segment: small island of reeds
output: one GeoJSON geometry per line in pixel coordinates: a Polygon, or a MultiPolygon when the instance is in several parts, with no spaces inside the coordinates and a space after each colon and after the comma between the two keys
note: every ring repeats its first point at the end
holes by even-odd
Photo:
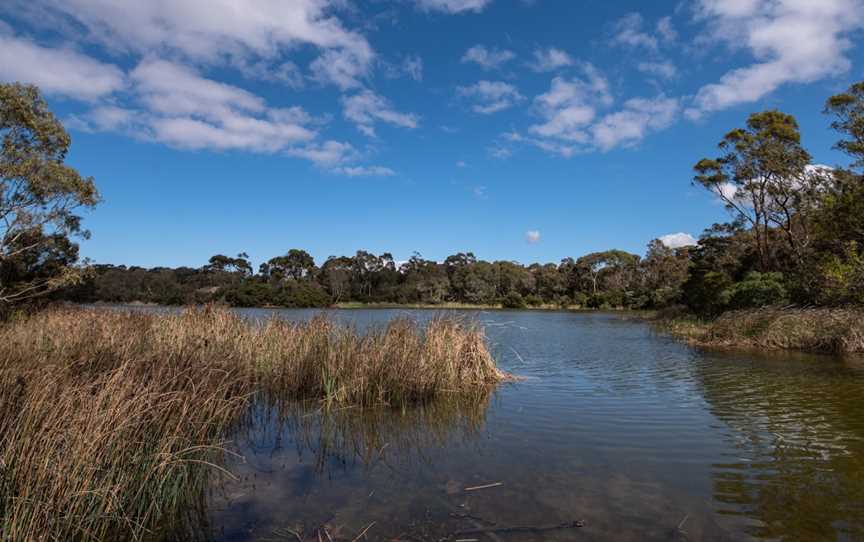
{"type": "Polygon", "coordinates": [[[231,431],[246,420],[255,402],[317,401],[325,407],[402,408],[455,396],[480,396],[511,376],[498,369],[486,345],[482,329],[467,319],[436,317],[423,327],[407,319],[395,319],[385,326],[362,333],[323,317],[297,323],[276,319],[255,323],[224,309],[204,308],[173,314],[137,313],[111,310],[55,309],[20,318],[0,327],[0,539],[91,540],[144,540],[170,537],[166,530],[183,524],[196,512],[213,477],[230,476],[224,467],[231,431]]]}

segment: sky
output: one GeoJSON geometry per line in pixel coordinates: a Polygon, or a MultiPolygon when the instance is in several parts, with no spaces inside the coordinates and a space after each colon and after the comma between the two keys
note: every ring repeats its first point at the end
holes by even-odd
{"type": "Polygon", "coordinates": [[[482,259],[551,262],[613,247],[643,255],[648,242],[658,237],[674,247],[691,242],[708,226],[729,217],[713,196],[691,184],[696,161],[717,155],[717,142],[753,112],[777,108],[796,116],[815,164],[842,165],[849,161],[831,148],[837,139],[821,110],[827,97],[864,78],[864,0],[694,0],[689,2],[568,0],[5,0],[0,3],[0,80],[36,83],[73,137],[68,163],[95,180],[104,202],[83,216],[92,237],[81,242],[81,254],[95,262],[146,266],[202,266],[211,255],[247,252],[255,265],[295,247],[309,251],[319,263],[330,255],[349,255],[360,249],[405,260],[415,251],[434,261],[469,250],[482,259]]]}

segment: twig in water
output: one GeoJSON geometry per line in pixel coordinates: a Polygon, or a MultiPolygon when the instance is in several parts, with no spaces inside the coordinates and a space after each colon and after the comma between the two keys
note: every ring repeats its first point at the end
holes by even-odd
{"type": "Polygon", "coordinates": [[[522,532],[540,532],[567,529],[576,528],[580,528],[584,526],[584,522],[579,519],[574,521],[566,522],[555,525],[545,526],[518,526],[493,528],[493,527],[459,531],[453,534],[453,536],[481,534],[507,533],[522,532]]]}
{"type": "Polygon", "coordinates": [[[363,537],[370,528],[375,525],[376,521],[373,521],[364,529],[360,532],[356,538],[354,538],[352,542],[357,542],[362,537],[363,537]]]}
{"type": "Polygon", "coordinates": [[[501,486],[503,485],[503,482],[495,482],[497,483],[493,483],[479,486],[468,487],[463,490],[467,492],[478,490],[491,488],[501,486]]]}

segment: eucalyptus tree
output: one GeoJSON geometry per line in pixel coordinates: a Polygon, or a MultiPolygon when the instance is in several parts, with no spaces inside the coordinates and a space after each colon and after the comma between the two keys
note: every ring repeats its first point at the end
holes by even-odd
{"type": "Polygon", "coordinates": [[[704,187],[719,197],[736,218],[748,224],[752,230],[759,261],[760,270],[767,271],[775,264],[771,255],[772,230],[777,228],[781,230],[798,264],[803,263],[810,240],[809,214],[828,178],[822,171],[811,167],[811,155],[802,147],[798,124],[794,117],[776,110],[752,114],[748,119],[745,128],[734,129],[725,135],[719,146],[723,154],[718,158],[701,160],[695,166],[694,183],[704,187]]]}
{"type": "Polygon", "coordinates": [[[77,260],[77,246],[69,240],[74,236],[87,237],[78,212],[95,207],[100,198],[93,179],[82,175],[65,162],[72,140],[59,120],[53,115],[36,86],[14,83],[0,85],[0,210],[0,312],[14,305],[79,281],[82,276],[82,269],[74,265],[77,260]]]}

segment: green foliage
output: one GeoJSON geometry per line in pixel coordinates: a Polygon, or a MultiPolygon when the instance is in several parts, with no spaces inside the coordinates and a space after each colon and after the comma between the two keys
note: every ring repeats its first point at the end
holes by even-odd
{"type": "Polygon", "coordinates": [[[502,307],[510,309],[521,309],[526,307],[526,303],[522,296],[517,292],[510,292],[502,301],[502,307]]]}
{"type": "Polygon", "coordinates": [[[57,118],[53,115],[36,87],[14,83],[0,85],[0,215],[0,314],[15,304],[22,303],[80,280],[81,272],[73,266],[77,259],[77,247],[68,241],[68,236],[88,234],[81,227],[81,219],[75,212],[81,208],[92,208],[98,203],[99,197],[92,178],[82,176],[73,168],[64,163],[72,140],[57,118]]]}
{"type": "Polygon", "coordinates": [[[846,244],[843,254],[829,254],[822,263],[820,270],[823,281],[820,288],[820,304],[829,305],[840,305],[853,304],[864,305],[864,251],[856,241],[851,241],[846,244]]]}
{"type": "Polygon", "coordinates": [[[864,82],[859,82],[852,85],[846,92],[830,97],[826,103],[825,112],[834,115],[835,119],[831,124],[832,128],[843,134],[847,137],[837,143],[835,147],[854,157],[853,167],[864,167],[864,82]]]}
{"type": "Polygon", "coordinates": [[[725,308],[732,309],[757,308],[788,303],[788,295],[783,282],[783,275],[779,273],[761,273],[753,271],[747,274],[745,279],[722,291],[720,295],[720,301],[725,308]]]}

